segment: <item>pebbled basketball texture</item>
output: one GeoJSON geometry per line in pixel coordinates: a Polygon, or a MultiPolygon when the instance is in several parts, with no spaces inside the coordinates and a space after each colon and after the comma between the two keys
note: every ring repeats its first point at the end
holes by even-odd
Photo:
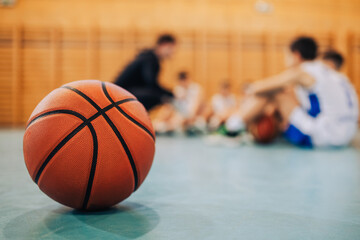
{"type": "Polygon", "coordinates": [[[114,205],[130,196],[144,181],[152,165],[155,149],[155,135],[151,122],[145,109],[131,93],[111,83],[94,80],[83,80],[70,83],[54,90],[45,97],[37,106],[31,115],[28,121],[23,141],[23,149],[26,166],[31,177],[41,190],[51,198],[60,203],[76,209],[91,210],[103,209],[114,205]]]}

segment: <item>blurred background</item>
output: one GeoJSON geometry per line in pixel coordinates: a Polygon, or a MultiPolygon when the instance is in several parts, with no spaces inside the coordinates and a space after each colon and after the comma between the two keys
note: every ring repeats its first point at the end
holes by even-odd
{"type": "Polygon", "coordinates": [[[152,47],[159,33],[173,33],[179,42],[175,56],[169,61],[163,63],[161,77],[161,83],[170,88],[175,84],[176,74],[181,70],[189,71],[193,80],[203,85],[207,98],[217,91],[219,82],[229,78],[235,91],[239,91],[243,83],[255,81],[268,75],[276,73],[283,69],[283,53],[290,40],[301,34],[314,36],[319,42],[321,51],[331,48],[338,50],[345,56],[345,66],[343,70],[349,77],[360,94],[360,0],[162,0],[61,0],[0,0],[0,126],[18,126],[24,125],[37,103],[53,89],[65,83],[82,79],[98,79],[104,81],[113,81],[117,74],[135,55],[141,48],[152,47]]]}

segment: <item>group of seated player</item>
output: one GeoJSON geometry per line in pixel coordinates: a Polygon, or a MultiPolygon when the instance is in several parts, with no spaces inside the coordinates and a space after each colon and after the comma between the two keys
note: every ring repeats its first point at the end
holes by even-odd
{"type": "Polygon", "coordinates": [[[339,72],[344,60],[340,53],[332,50],[326,52],[319,57],[317,55],[317,45],[314,39],[306,37],[302,37],[295,40],[291,45],[287,57],[287,69],[278,75],[250,84],[237,95],[233,94],[230,83],[225,81],[220,84],[218,93],[214,95],[209,103],[204,98],[202,87],[193,81],[187,72],[179,72],[177,84],[173,90],[174,100],[161,106],[154,119],[154,126],[157,134],[171,134],[182,131],[190,135],[208,133],[215,133],[226,136],[237,136],[246,131],[250,132],[257,141],[265,143],[273,141],[277,136],[282,135],[291,143],[305,147],[322,146],[341,146],[346,145],[351,141],[357,130],[358,112],[358,100],[354,89],[346,76],[339,72]]]}
{"type": "Polygon", "coordinates": [[[219,92],[211,97],[211,102],[207,103],[201,85],[193,81],[187,72],[179,72],[178,75],[177,83],[173,90],[174,100],[159,107],[153,120],[155,129],[158,134],[172,134],[178,132],[184,132],[191,135],[196,134],[200,134],[208,132],[216,131],[236,109],[240,101],[239,97],[232,93],[230,83],[227,81],[222,82],[219,87],[219,92]]]}
{"type": "Polygon", "coordinates": [[[277,136],[282,135],[290,142],[296,145],[307,147],[336,147],[348,145],[358,130],[358,101],[356,93],[348,78],[339,71],[343,63],[343,59],[341,55],[333,50],[319,56],[317,43],[312,37],[299,37],[292,42],[287,50],[285,60],[286,69],[279,74],[253,83],[247,86],[236,96],[232,93],[230,84],[226,81],[222,82],[218,93],[211,98],[211,103],[205,100],[202,87],[193,81],[187,72],[179,72],[176,86],[172,92],[162,87],[158,82],[161,61],[168,58],[173,54],[176,43],[176,39],[172,35],[166,34],[159,37],[154,48],[142,51],[122,72],[116,79],[115,83],[133,93],[149,112],[159,106],[153,119],[154,127],[158,134],[166,134],[183,131],[189,135],[200,134],[208,132],[217,132],[226,136],[241,137],[247,129],[259,142],[270,142],[277,136]]]}

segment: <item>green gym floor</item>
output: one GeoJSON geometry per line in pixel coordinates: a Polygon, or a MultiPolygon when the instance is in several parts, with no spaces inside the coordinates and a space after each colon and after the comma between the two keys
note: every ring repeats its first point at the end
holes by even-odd
{"type": "Polygon", "coordinates": [[[343,149],[331,150],[312,150],[300,149],[281,142],[270,146],[246,145],[235,148],[207,146],[201,138],[173,138],[159,137],[156,144],[157,148],[154,164],[144,184],[128,199],[108,211],[91,213],[78,212],[60,205],[44,195],[30,179],[23,160],[22,149],[22,130],[0,130],[0,239],[176,239],[242,239],[247,240],[314,239],[318,240],[345,239],[353,240],[360,239],[360,151],[355,146],[343,149]]]}

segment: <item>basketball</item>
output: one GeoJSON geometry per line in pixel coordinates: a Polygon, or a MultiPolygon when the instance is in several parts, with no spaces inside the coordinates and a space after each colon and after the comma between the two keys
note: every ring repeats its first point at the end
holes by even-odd
{"type": "Polygon", "coordinates": [[[23,150],[26,166],[31,177],[41,190],[51,198],[60,203],[72,208],[86,210],[97,210],[110,207],[124,200],[140,187],[147,175],[152,165],[155,149],[155,136],[151,122],[143,105],[129,92],[111,83],[94,80],[83,80],[70,83],[54,90],[50,93],[38,104],[28,120],[23,140],[23,150]]]}
{"type": "Polygon", "coordinates": [[[276,120],[274,116],[265,115],[261,115],[263,116],[258,117],[254,122],[249,125],[249,131],[252,135],[253,136],[255,141],[262,144],[266,144],[270,143],[275,140],[278,134],[278,126],[276,120]]]}

